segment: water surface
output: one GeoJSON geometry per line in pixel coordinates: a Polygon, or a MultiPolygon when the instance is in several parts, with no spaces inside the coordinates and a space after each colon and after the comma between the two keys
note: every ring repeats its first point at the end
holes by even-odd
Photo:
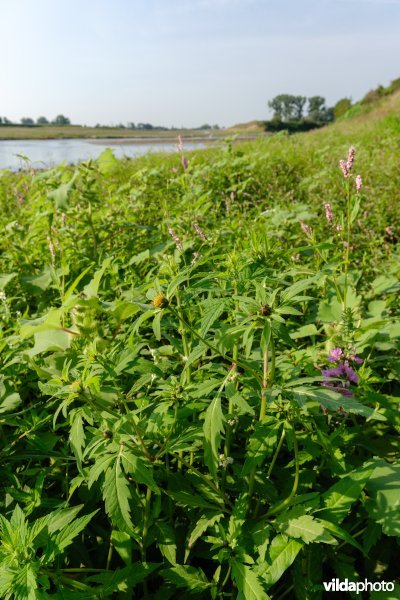
{"type": "MultiPolygon", "coordinates": [[[[52,167],[62,163],[76,163],[90,159],[95,159],[107,148],[111,148],[117,158],[128,157],[135,157],[146,154],[150,151],[157,152],[163,151],[168,152],[177,152],[176,142],[171,140],[166,141],[156,140],[136,140],[123,138],[121,139],[76,139],[30,140],[0,140],[0,169],[9,169],[14,170],[23,169],[29,166],[36,168],[52,167]],[[26,160],[20,156],[26,157],[26,160]]],[[[204,146],[204,142],[192,142],[184,143],[184,149],[189,150],[204,146]]]]}

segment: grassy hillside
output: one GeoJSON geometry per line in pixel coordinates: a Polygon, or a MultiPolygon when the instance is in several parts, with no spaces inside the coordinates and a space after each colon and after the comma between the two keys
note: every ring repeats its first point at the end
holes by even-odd
{"type": "Polygon", "coordinates": [[[279,135],[244,143],[222,142],[220,147],[181,155],[154,155],[118,162],[108,150],[96,161],[40,172],[0,173],[0,304],[2,318],[0,328],[0,455],[0,597],[70,598],[242,598],[246,600],[323,598],[323,582],[342,581],[389,583],[389,597],[400,597],[398,568],[400,473],[399,446],[400,358],[400,256],[399,96],[392,96],[370,112],[311,133],[292,136],[279,135]]]}

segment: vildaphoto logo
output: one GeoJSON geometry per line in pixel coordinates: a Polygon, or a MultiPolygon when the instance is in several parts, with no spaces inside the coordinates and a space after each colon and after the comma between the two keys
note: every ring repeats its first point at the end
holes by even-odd
{"type": "Polygon", "coordinates": [[[323,582],[324,587],[326,592],[340,592],[344,591],[355,592],[358,594],[365,591],[376,591],[374,592],[387,591],[391,592],[394,591],[394,583],[382,581],[376,582],[371,582],[365,579],[364,582],[360,581],[355,582],[353,581],[349,581],[346,577],[344,581],[342,581],[337,578],[333,578],[330,582],[323,582]]]}

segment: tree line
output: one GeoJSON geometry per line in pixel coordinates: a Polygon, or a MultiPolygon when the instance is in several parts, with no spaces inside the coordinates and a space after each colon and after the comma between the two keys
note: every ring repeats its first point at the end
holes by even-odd
{"type": "Polygon", "coordinates": [[[0,117],[0,126],[4,126],[21,125],[31,127],[37,126],[56,125],[56,126],[69,125],[71,124],[70,119],[61,114],[55,117],[51,122],[45,116],[41,116],[35,120],[29,117],[25,117],[21,118],[19,123],[15,123],[6,117],[0,117]]]}

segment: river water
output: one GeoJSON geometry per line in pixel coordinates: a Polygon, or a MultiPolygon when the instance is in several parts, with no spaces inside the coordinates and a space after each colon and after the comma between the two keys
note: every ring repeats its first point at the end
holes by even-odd
{"type": "MultiPolygon", "coordinates": [[[[164,141],[159,140],[105,139],[92,140],[88,139],[56,139],[51,140],[0,140],[0,169],[6,169],[17,170],[29,167],[40,168],[52,167],[62,163],[76,163],[90,159],[95,159],[107,148],[111,148],[117,158],[128,157],[136,157],[151,152],[177,152],[177,142],[172,140],[164,141]]],[[[183,144],[186,151],[205,146],[204,141],[193,141],[183,144]]]]}

